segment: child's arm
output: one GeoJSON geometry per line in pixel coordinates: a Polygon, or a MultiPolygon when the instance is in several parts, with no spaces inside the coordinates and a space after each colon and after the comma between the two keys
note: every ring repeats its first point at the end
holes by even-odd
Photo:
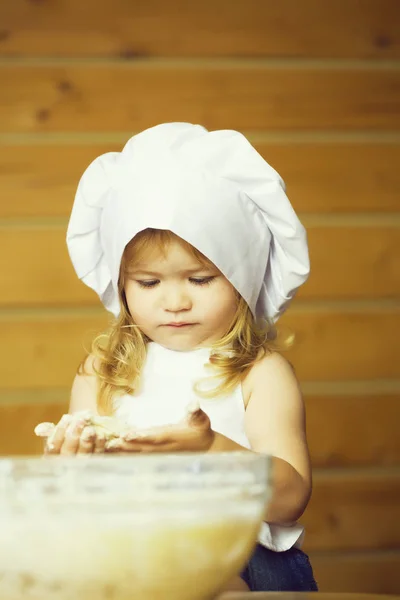
{"type": "MultiPolygon", "coordinates": [[[[251,391],[245,414],[245,430],[253,451],[271,455],[272,459],[273,479],[274,489],[265,520],[269,522],[287,525],[296,521],[304,511],[310,498],[312,483],[310,461],[306,438],[304,404],[297,380],[289,363],[278,352],[265,357],[253,367],[246,380],[246,387],[251,391]]],[[[211,451],[244,450],[241,446],[217,433],[211,451]]]]}
{"type": "Polygon", "coordinates": [[[245,429],[253,451],[273,455],[273,470],[274,492],[268,508],[268,522],[288,524],[297,520],[305,510],[311,495],[312,481],[310,460],[306,437],[305,407],[297,379],[288,361],[276,352],[267,356],[254,366],[249,375],[250,396],[245,413],[245,429]]]}

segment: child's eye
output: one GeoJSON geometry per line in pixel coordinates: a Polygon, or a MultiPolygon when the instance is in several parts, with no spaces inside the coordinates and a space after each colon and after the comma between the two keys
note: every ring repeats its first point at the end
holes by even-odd
{"type": "Polygon", "coordinates": [[[215,276],[207,276],[209,277],[197,278],[190,278],[189,281],[194,284],[197,285],[203,285],[210,284],[215,278],[215,276]]]}
{"type": "Polygon", "coordinates": [[[143,288],[149,288],[154,287],[160,282],[157,280],[137,280],[138,285],[143,288]]]}

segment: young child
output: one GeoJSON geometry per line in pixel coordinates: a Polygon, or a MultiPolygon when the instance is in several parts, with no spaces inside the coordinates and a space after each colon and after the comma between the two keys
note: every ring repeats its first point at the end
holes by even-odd
{"type": "Polygon", "coordinates": [[[285,194],[284,182],[242,135],[235,131],[208,131],[201,126],[184,123],[166,123],[146,130],[130,139],[122,151],[100,156],[89,166],[80,181],[67,232],[68,249],[78,277],[97,292],[104,305],[114,316],[109,330],[94,341],[91,355],[83,363],[73,383],[69,415],[65,415],[56,427],[46,452],[66,454],[98,452],[250,451],[272,455],[275,488],[254,554],[240,578],[230,588],[258,591],[311,591],[317,589],[307,555],[300,549],[304,531],[297,521],[306,508],[311,492],[311,470],[305,430],[305,410],[298,383],[290,364],[282,357],[274,324],[310,273],[306,235],[285,194]],[[104,415],[113,416],[126,425],[110,439],[106,433],[104,415]]]}

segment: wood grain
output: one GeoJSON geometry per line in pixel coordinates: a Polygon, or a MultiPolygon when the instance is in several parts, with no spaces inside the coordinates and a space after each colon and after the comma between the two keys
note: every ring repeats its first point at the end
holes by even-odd
{"type": "Polygon", "coordinates": [[[307,540],[305,544],[306,551],[317,550],[342,551],[379,548],[394,549],[400,545],[400,504],[398,500],[400,496],[400,470],[388,471],[383,470],[369,471],[352,469],[327,472],[314,472],[312,498],[301,520],[307,531],[307,540]]]}
{"type": "Polygon", "coordinates": [[[240,63],[229,65],[212,62],[205,64],[171,64],[158,61],[151,63],[143,62],[136,63],[51,63],[46,65],[14,63],[0,65],[0,129],[4,132],[110,132],[138,130],[167,121],[184,121],[200,123],[210,129],[276,130],[373,130],[398,131],[400,127],[400,70],[391,68],[344,66],[340,68],[318,67],[299,67],[265,66],[261,63],[245,66],[240,63]]]}
{"type": "Polygon", "coordinates": [[[28,404],[12,403],[5,405],[0,403],[0,455],[22,455],[24,456],[42,454],[43,450],[43,439],[36,436],[33,432],[36,425],[42,422],[50,422],[57,423],[63,414],[68,411],[68,402],[69,394],[66,389],[66,401],[63,403],[48,401],[39,401],[34,404],[28,404]]]}
{"type": "Polygon", "coordinates": [[[322,8],[320,0],[282,0],[278,3],[271,0],[253,0],[234,2],[227,0],[204,0],[200,3],[188,3],[183,0],[170,0],[167,4],[160,0],[138,0],[133,4],[122,0],[106,1],[86,0],[83,4],[78,0],[55,0],[50,3],[29,2],[14,0],[0,4],[0,18],[1,28],[0,51],[3,56],[60,56],[64,57],[95,56],[119,56],[127,58],[158,56],[169,56],[327,57],[351,57],[374,58],[399,57],[398,5],[396,0],[364,0],[361,5],[357,0],[325,0],[322,8]]]}
{"type": "MultiPolygon", "coordinates": [[[[252,142],[256,148],[269,163],[281,173],[287,185],[287,192],[296,211],[304,214],[316,212],[327,214],[369,212],[394,212],[400,209],[400,144],[367,142],[361,143],[340,143],[331,141],[324,143],[311,142],[301,143],[252,142]]],[[[122,138],[120,143],[92,143],[82,144],[65,142],[46,144],[35,143],[19,145],[5,144],[0,146],[0,185],[7,202],[0,203],[0,218],[53,217],[65,217],[69,215],[79,179],[92,160],[101,154],[111,151],[121,151],[123,144],[122,138]]]]}
{"type": "Polygon", "coordinates": [[[400,311],[396,308],[381,309],[377,308],[329,308],[310,307],[303,310],[299,305],[293,305],[292,309],[281,318],[281,326],[289,328],[295,335],[295,346],[286,354],[294,365],[301,381],[370,380],[383,378],[394,379],[398,378],[400,369],[394,357],[400,356],[400,340],[397,332],[400,325],[400,311]]]}
{"type": "Polygon", "coordinates": [[[321,592],[337,592],[379,594],[400,594],[400,580],[399,576],[400,564],[400,552],[361,552],[348,554],[331,552],[324,554],[311,551],[310,557],[317,583],[321,592]]]}
{"type": "MultiPolygon", "coordinates": [[[[303,300],[359,299],[381,298],[396,299],[400,294],[400,226],[372,226],[357,227],[313,226],[307,227],[312,269],[310,277],[297,296],[303,300]]],[[[44,223],[38,226],[12,227],[3,226],[0,230],[0,267],[2,274],[0,281],[0,306],[28,307],[35,306],[60,306],[99,305],[96,294],[80,282],[76,276],[69,258],[65,238],[67,225],[47,227],[44,223]]]]}
{"type": "Polygon", "coordinates": [[[303,287],[299,290],[298,297],[310,299],[333,298],[349,299],[356,298],[398,298],[400,294],[400,272],[399,268],[400,240],[400,227],[382,227],[377,226],[355,227],[344,226],[338,227],[307,227],[312,272],[309,279],[303,287]]]}
{"type": "Polygon", "coordinates": [[[400,465],[400,437],[398,433],[398,420],[400,412],[400,394],[391,394],[351,395],[347,394],[341,395],[305,395],[305,399],[307,423],[307,435],[312,463],[314,467],[374,466],[400,465]]]}
{"type": "Polygon", "coordinates": [[[287,192],[296,210],[302,213],[314,212],[335,214],[344,213],[399,211],[400,207],[400,176],[398,166],[400,162],[400,144],[370,143],[366,141],[362,143],[338,143],[328,141],[325,143],[255,144],[258,150],[282,175],[287,185],[287,192]]]}

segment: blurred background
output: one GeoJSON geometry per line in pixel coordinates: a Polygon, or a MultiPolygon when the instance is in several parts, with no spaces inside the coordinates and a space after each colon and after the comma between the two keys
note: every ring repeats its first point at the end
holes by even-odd
{"type": "Polygon", "coordinates": [[[296,331],[297,342],[289,357],[296,367],[306,401],[308,435],[314,470],[314,495],[302,520],[307,530],[305,549],[310,554],[321,591],[400,592],[400,160],[400,2],[396,0],[173,0],[0,0],[0,455],[39,453],[42,447],[31,431],[42,420],[56,421],[65,410],[75,370],[91,338],[108,320],[95,295],[76,280],[65,247],[66,226],[78,179],[91,160],[102,152],[120,150],[127,139],[138,131],[165,121],[190,121],[214,129],[240,129],[286,181],[289,197],[308,230],[313,275],[281,322],[296,331]]]}

